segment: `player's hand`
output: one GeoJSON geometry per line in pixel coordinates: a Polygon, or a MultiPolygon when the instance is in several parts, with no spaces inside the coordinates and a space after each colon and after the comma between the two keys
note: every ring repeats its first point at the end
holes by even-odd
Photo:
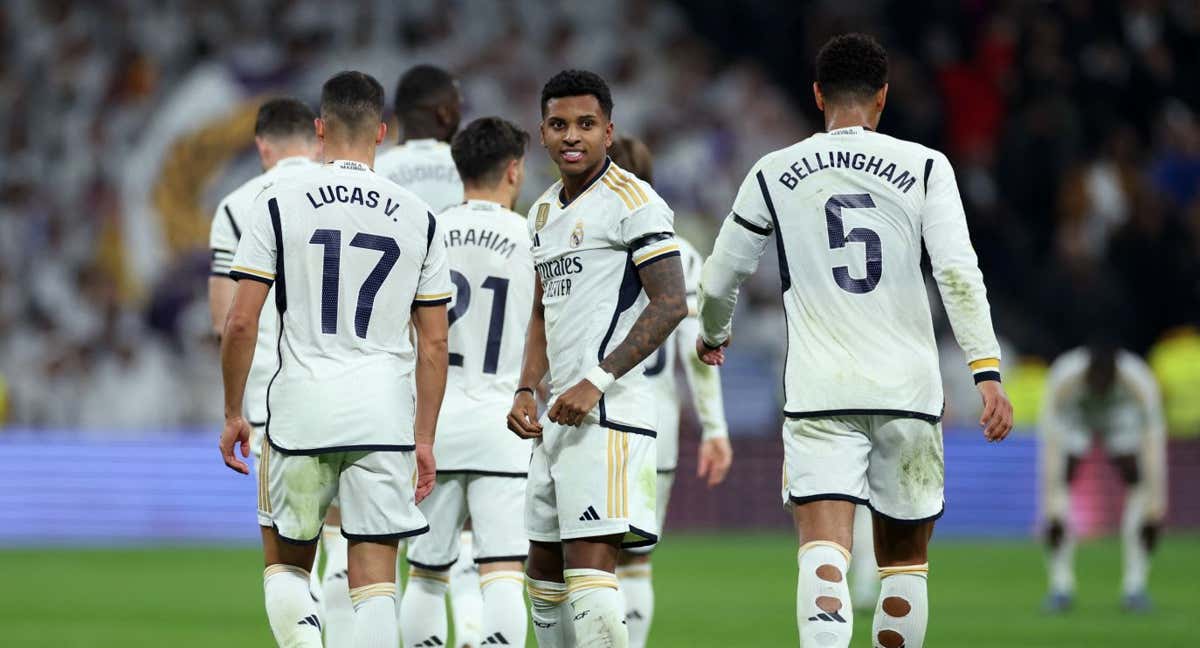
{"type": "Polygon", "coordinates": [[[552,406],[548,414],[550,420],[561,425],[578,426],[590,411],[595,408],[603,394],[598,388],[585,378],[559,396],[552,406]]]}
{"type": "Polygon", "coordinates": [[[990,442],[1002,441],[1007,437],[1013,426],[1013,408],[1000,382],[993,380],[980,382],[977,386],[983,400],[983,411],[979,422],[983,429],[984,437],[990,442]]]}
{"type": "Polygon", "coordinates": [[[243,458],[250,457],[250,444],[251,426],[241,415],[227,418],[219,442],[219,448],[223,459],[226,466],[235,471],[244,474],[249,474],[249,466],[235,455],[235,446],[240,443],[241,447],[241,454],[243,458]]]}
{"type": "Polygon", "coordinates": [[[436,481],[436,465],[432,444],[417,444],[416,448],[417,468],[418,472],[415,496],[415,502],[419,503],[433,491],[436,481]]]}
{"type": "Polygon", "coordinates": [[[701,361],[710,366],[721,366],[725,361],[725,348],[730,345],[730,340],[727,340],[718,347],[714,349],[706,344],[702,336],[697,336],[696,345],[696,352],[701,361]]]}
{"type": "Polygon", "coordinates": [[[513,406],[507,418],[507,427],[519,437],[525,439],[536,438],[542,436],[542,428],[537,416],[537,405],[534,396],[525,390],[515,394],[513,406]]]}
{"type": "Polygon", "coordinates": [[[697,473],[697,477],[705,479],[709,488],[713,488],[723,482],[727,475],[731,466],[733,458],[733,452],[728,437],[713,437],[703,441],[699,447],[697,473]]]}

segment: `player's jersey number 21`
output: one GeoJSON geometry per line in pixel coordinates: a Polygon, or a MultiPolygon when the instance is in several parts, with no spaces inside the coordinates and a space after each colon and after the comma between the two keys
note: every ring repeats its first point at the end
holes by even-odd
{"type": "MultiPolygon", "coordinates": [[[[500,355],[509,283],[508,279],[489,275],[482,283],[482,288],[493,291],[493,295],[482,371],[486,374],[496,374],[500,355]]],[[[470,282],[465,275],[455,270],[450,270],[450,277],[457,290],[455,302],[448,315],[448,323],[451,327],[466,313],[471,304],[472,292],[470,282]]],[[[449,365],[463,367],[465,357],[460,353],[450,352],[449,357],[449,365]]]]}

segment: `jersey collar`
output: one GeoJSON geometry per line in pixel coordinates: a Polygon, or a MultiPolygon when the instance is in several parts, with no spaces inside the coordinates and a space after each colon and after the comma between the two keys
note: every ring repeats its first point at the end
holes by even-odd
{"type": "Polygon", "coordinates": [[[361,171],[373,171],[370,167],[360,162],[351,160],[335,160],[328,163],[334,166],[341,169],[361,171]]]}
{"type": "Polygon", "coordinates": [[[827,134],[834,135],[855,134],[859,134],[863,132],[874,132],[871,128],[864,125],[860,125],[858,126],[851,126],[828,131],[827,134]]]}
{"type": "Polygon", "coordinates": [[[585,194],[592,188],[594,184],[602,178],[608,171],[612,163],[611,158],[607,157],[600,171],[584,186],[581,189],[574,199],[567,201],[564,192],[565,188],[561,186],[558,194],[558,199],[559,207],[564,209],[579,198],[585,194]]]}
{"type": "Polygon", "coordinates": [[[439,140],[434,138],[423,138],[419,139],[414,139],[406,140],[401,146],[411,146],[417,148],[431,148],[444,143],[439,140]]]}
{"type": "Polygon", "coordinates": [[[502,208],[500,204],[492,201],[477,199],[470,199],[466,201],[466,205],[472,209],[487,210],[498,210],[502,208]]]}
{"type": "Polygon", "coordinates": [[[308,164],[312,162],[310,158],[303,156],[292,156],[284,158],[277,161],[276,168],[308,164]]]}

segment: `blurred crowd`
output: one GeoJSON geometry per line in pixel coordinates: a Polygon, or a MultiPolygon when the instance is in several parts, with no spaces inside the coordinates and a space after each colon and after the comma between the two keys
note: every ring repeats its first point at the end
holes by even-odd
{"type": "MultiPolygon", "coordinates": [[[[314,103],[322,80],[340,68],[360,68],[377,75],[390,93],[403,69],[423,61],[442,65],[462,77],[466,119],[496,113],[536,130],[540,85],[562,67],[584,67],[603,73],[614,89],[616,129],[645,138],[656,157],[655,185],[676,211],[679,230],[707,251],[744,174],[758,157],[823,127],[810,99],[811,59],[828,34],[851,30],[874,32],[891,51],[892,85],[881,130],[944,149],[954,161],[998,325],[1014,357],[1053,355],[1082,342],[1099,321],[1134,350],[1146,353],[1167,331],[1197,321],[1200,296],[1200,7],[1189,1],[1010,3],[935,2],[929,13],[904,2],[727,3],[711,2],[480,0],[341,3],[336,10],[320,0],[278,0],[274,2],[131,0],[100,2],[13,0],[0,5],[0,395],[10,425],[83,427],[104,434],[137,434],[171,425],[212,423],[221,413],[220,376],[205,303],[206,239],[198,235],[153,275],[130,271],[123,166],[177,87],[214,66],[237,79],[249,96],[272,92],[293,93],[314,103]]],[[[779,358],[782,338],[777,273],[763,270],[749,286],[739,318],[739,346],[753,362],[730,366],[731,382],[746,389],[779,383],[758,360],[779,358]]],[[[553,179],[553,166],[532,149],[523,208],[553,179]]],[[[958,352],[947,345],[948,379],[970,386],[958,352]]],[[[208,209],[244,176],[207,189],[208,209]]],[[[255,173],[248,140],[239,169],[255,173]]],[[[740,414],[731,404],[731,428],[740,414]]]]}

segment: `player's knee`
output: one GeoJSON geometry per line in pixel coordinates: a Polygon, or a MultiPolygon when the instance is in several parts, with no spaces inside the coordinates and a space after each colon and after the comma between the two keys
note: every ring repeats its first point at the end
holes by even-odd
{"type": "Polygon", "coordinates": [[[1114,463],[1123,482],[1127,487],[1136,486],[1140,481],[1140,471],[1137,458],[1132,456],[1121,456],[1114,459],[1114,463]]]}
{"type": "Polygon", "coordinates": [[[1160,535],[1160,526],[1157,524],[1143,524],[1140,534],[1141,540],[1147,551],[1153,551],[1157,546],[1160,535]]]}
{"type": "Polygon", "coordinates": [[[1045,532],[1045,537],[1047,545],[1052,549],[1056,549],[1061,546],[1065,540],[1066,532],[1065,526],[1061,520],[1054,519],[1048,522],[1045,532]]]}

